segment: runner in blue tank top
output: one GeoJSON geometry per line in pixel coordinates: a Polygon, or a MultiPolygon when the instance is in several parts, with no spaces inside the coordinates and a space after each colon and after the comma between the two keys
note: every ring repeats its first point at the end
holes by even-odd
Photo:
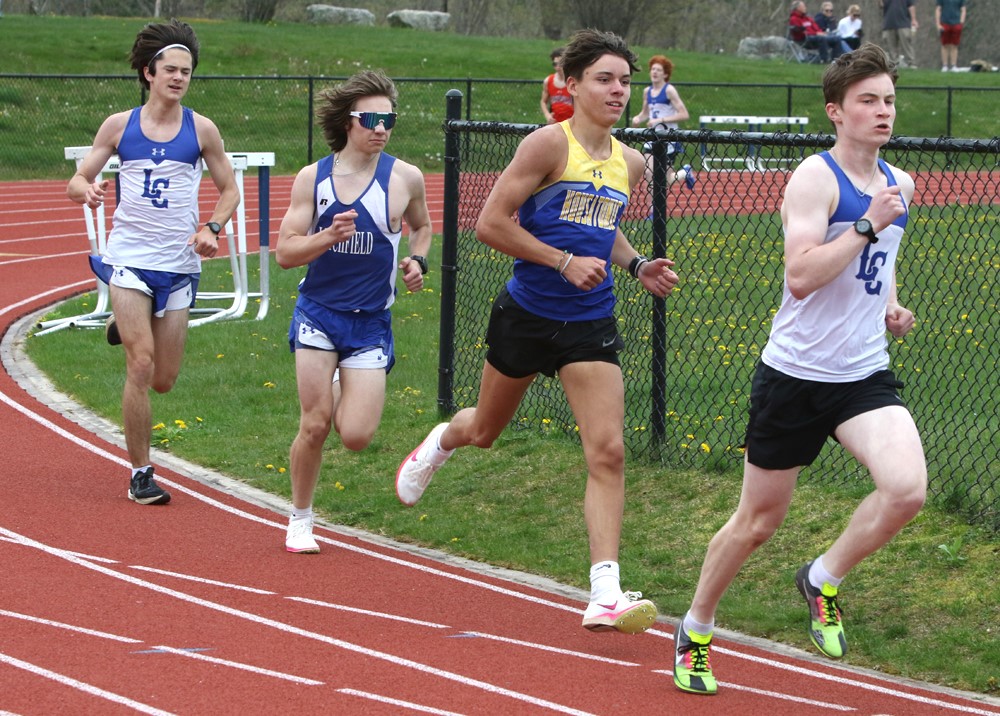
{"type": "Polygon", "coordinates": [[[320,550],[313,534],[313,498],[320,471],[324,444],[333,425],[345,448],[359,452],[370,444],[382,416],[387,375],[395,361],[390,309],[395,300],[397,276],[411,293],[421,290],[432,233],[423,177],[418,168],[384,153],[396,120],[397,89],[381,71],[362,71],[334,89],[323,92],[317,116],[332,154],[302,169],[294,180],[290,206],[280,226],[276,257],[282,268],[308,266],[289,330],[290,349],[294,352],[300,407],[300,425],[290,453],[293,510],[286,535],[286,551],[312,554],[320,550]],[[409,257],[397,259],[403,221],[409,228],[409,257]]]}
{"type": "MultiPolygon", "coordinates": [[[[666,258],[648,260],[638,255],[618,227],[633,188],[643,175],[643,155],[610,137],[626,106],[636,57],[622,39],[610,33],[588,30],[577,33],[563,53],[563,67],[576,110],[568,121],[539,129],[524,139],[491,192],[477,224],[478,240],[514,258],[514,276],[494,303],[487,333],[488,349],[477,406],[459,411],[450,423],[441,423],[402,463],[397,473],[397,496],[407,506],[417,503],[433,475],[458,446],[489,447],[510,422],[536,374],[558,375],[579,426],[588,471],[584,507],[590,547],[591,600],[583,615],[583,627],[595,631],[641,632],[653,624],[657,608],[637,592],[621,591],[618,558],[624,496],[624,386],[617,352],[624,346],[615,326],[612,263],[628,271],[651,293],[664,298],[679,281],[666,258]]],[[[484,489],[493,489],[495,482],[485,479],[484,489]]]]}
{"type": "Polygon", "coordinates": [[[68,198],[94,209],[103,203],[110,180],[94,181],[115,152],[121,159],[120,195],[105,256],[90,256],[91,268],[108,285],[113,311],[105,331],[109,342],[125,348],[126,376],[122,399],[122,417],[126,444],[132,467],[128,498],[140,504],[167,504],[171,495],[156,484],[150,459],[152,424],[149,391],[169,392],[178,378],[184,352],[190,307],[195,301],[202,259],[216,256],[218,235],[239,204],[239,190],[217,126],[211,120],[181,105],[198,62],[199,44],[193,29],[183,21],[148,25],[137,34],[129,59],[149,97],[144,106],[114,114],[105,120],[67,189],[68,198]],[[207,222],[199,223],[198,192],[205,163],[220,196],[207,222]]]}
{"type": "Polygon", "coordinates": [[[863,500],[830,548],[799,569],[792,580],[807,603],[808,638],[826,657],[841,658],[848,650],[838,602],[839,586],[849,571],[888,542],[920,511],[926,495],[927,473],[920,435],[897,390],[903,386],[889,369],[886,333],[902,339],[914,326],[914,315],[898,303],[895,264],[914,190],[913,178],[879,159],[880,148],[890,140],[896,113],[896,69],[881,48],[869,43],[838,57],[823,75],[825,110],[837,134],[833,149],[805,158],[787,184],[781,211],[785,240],[785,274],[782,301],[752,383],[742,492],[737,510],[710,542],[692,604],[676,630],[674,681],[679,690],[713,695],[718,688],[709,657],[716,610],[727,589],[753,551],[771,537],[784,520],[800,470],[814,461],[830,436],[870,471],[875,490],[863,500]]]}

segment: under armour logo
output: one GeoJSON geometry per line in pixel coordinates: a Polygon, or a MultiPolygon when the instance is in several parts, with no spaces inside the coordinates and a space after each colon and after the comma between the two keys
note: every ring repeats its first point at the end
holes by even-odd
{"type": "Polygon", "coordinates": [[[165,156],[166,152],[166,148],[151,148],[151,155],[155,157],[158,156],[165,156]]]}
{"type": "Polygon", "coordinates": [[[593,170],[593,178],[603,179],[603,176],[602,171],[598,170],[593,170]]]}

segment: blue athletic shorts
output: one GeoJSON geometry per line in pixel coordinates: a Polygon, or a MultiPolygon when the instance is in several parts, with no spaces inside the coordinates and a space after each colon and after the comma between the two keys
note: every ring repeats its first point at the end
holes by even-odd
{"type": "MultiPolygon", "coordinates": [[[[89,259],[91,268],[97,277],[106,284],[139,290],[153,299],[153,314],[157,317],[162,317],[168,308],[168,302],[177,292],[190,287],[190,301],[184,301],[189,308],[195,305],[200,273],[189,274],[114,266],[104,263],[100,256],[90,255],[89,259]]],[[[181,306],[176,307],[169,305],[170,310],[178,310],[181,306]]]]}
{"type": "Polygon", "coordinates": [[[378,313],[345,312],[333,311],[311,304],[308,313],[299,306],[295,307],[288,335],[290,350],[305,349],[322,350],[337,353],[339,365],[343,367],[383,367],[388,374],[394,364],[394,343],[391,322],[391,312],[387,309],[378,313]]]}

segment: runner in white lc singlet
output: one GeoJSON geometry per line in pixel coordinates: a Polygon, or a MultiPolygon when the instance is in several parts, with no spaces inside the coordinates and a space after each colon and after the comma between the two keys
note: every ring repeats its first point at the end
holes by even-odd
{"type": "Polygon", "coordinates": [[[90,257],[92,269],[109,287],[113,313],[107,324],[108,342],[125,346],[126,378],[122,401],[124,432],[132,468],[128,497],[140,504],[167,504],[171,495],[156,484],[149,454],[152,421],[149,391],[168,392],[177,380],[184,352],[189,310],[195,300],[202,259],[216,256],[218,235],[239,204],[239,191],[217,127],[211,120],[181,105],[198,62],[199,44],[193,29],[184,22],[149,23],[138,33],[129,59],[149,97],[145,105],[107,117],[94,139],[91,149],[68,184],[67,194],[73,201],[95,208],[104,202],[109,181],[94,181],[115,152],[121,159],[120,180],[121,191],[105,255],[90,257]],[[202,173],[206,166],[220,196],[210,216],[202,224],[198,208],[198,196],[202,173]]]}
{"type": "Polygon", "coordinates": [[[839,587],[850,570],[893,538],[921,509],[926,495],[927,473],[921,441],[913,420],[899,394],[902,385],[889,369],[886,332],[900,339],[914,327],[913,313],[898,303],[895,266],[914,190],[913,178],[879,158],[880,148],[890,140],[896,113],[896,69],[881,48],[869,43],[836,59],[823,75],[825,110],[837,134],[833,149],[805,158],[788,181],[781,210],[785,241],[785,269],[782,299],[752,383],[742,492],[736,512],[710,541],[692,604],[676,631],[674,681],[679,690],[713,695],[718,688],[709,657],[716,610],[728,587],[752,552],[773,534],[785,518],[800,469],[812,463],[831,436],[869,470],[875,487],[827,550],[804,564],[791,579],[806,602],[809,639],[822,655],[843,658],[848,644],[838,604],[839,587]]]}

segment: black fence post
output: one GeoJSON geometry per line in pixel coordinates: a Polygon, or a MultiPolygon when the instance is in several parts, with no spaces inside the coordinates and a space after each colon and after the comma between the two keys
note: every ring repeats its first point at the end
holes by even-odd
{"type": "Polygon", "coordinates": [[[438,403],[439,412],[443,414],[451,413],[454,406],[453,390],[455,342],[455,304],[457,293],[458,217],[459,195],[460,155],[459,135],[448,126],[449,122],[461,119],[463,94],[460,90],[453,89],[446,92],[446,113],[444,167],[444,204],[443,209],[440,317],[438,403]]]}
{"type": "MultiPolygon", "coordinates": [[[[652,306],[651,346],[651,387],[650,401],[651,449],[657,455],[666,435],[666,301],[651,294],[652,306]]],[[[669,142],[660,137],[653,144],[653,190],[652,194],[653,210],[653,227],[652,242],[654,258],[666,257],[666,228],[669,155],[667,149],[669,142]]],[[[657,125],[656,135],[666,134],[661,125],[657,125]]]]}

